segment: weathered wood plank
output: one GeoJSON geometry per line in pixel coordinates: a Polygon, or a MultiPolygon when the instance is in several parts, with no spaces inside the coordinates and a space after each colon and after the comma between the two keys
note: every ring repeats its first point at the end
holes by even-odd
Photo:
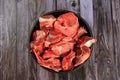
{"type": "Polygon", "coordinates": [[[116,77],[115,63],[114,48],[113,44],[115,39],[113,36],[114,32],[113,31],[115,27],[114,27],[112,23],[112,19],[111,2],[108,0],[93,0],[94,4],[93,7],[94,5],[94,22],[93,33],[97,38],[98,42],[97,43],[94,47],[94,52],[95,56],[94,57],[95,59],[91,61],[89,61],[93,64],[94,62],[94,65],[89,66],[88,73],[92,75],[93,76],[89,76],[85,79],[88,79],[93,80],[95,75],[95,79],[98,80],[117,80],[116,77]]]}
{"type": "Polygon", "coordinates": [[[2,62],[0,62],[3,65],[1,66],[0,64],[0,66],[2,70],[0,70],[1,71],[3,72],[0,72],[0,76],[2,76],[2,79],[0,80],[16,80],[16,0],[8,1],[10,0],[1,0],[0,3],[1,8],[0,11],[0,17],[1,17],[0,24],[3,23],[2,24],[0,27],[1,27],[0,30],[1,35],[0,33],[1,38],[0,42],[2,46],[1,45],[2,50],[0,51],[1,53],[0,57],[0,61],[2,60],[2,62]],[[2,21],[1,23],[1,19],[2,21]]]}
{"type": "Polygon", "coordinates": [[[79,5],[80,7],[80,1],[78,0],[57,0],[57,8],[55,9],[60,10],[67,10],[72,11],[78,14],[80,14],[80,10],[79,5]]]}
{"type": "Polygon", "coordinates": [[[84,70],[84,64],[83,67],[79,68],[81,69],[70,71],[72,72],[68,73],[68,80],[85,80],[86,75],[85,74],[85,70],[84,72],[85,68],[84,70]]]}
{"type": "Polygon", "coordinates": [[[28,0],[18,0],[17,3],[17,80],[29,80],[29,67],[28,63],[29,59],[28,57],[29,51],[28,45],[29,47],[29,41],[28,43],[29,39],[28,34],[29,34],[29,30],[28,27],[29,29],[28,22],[28,0]]]}
{"type": "Polygon", "coordinates": [[[3,55],[2,50],[2,36],[3,38],[2,33],[3,20],[3,10],[4,12],[3,8],[4,10],[3,0],[1,0],[0,3],[0,80],[3,80],[3,76],[2,72],[3,74],[2,69],[3,71],[2,66],[2,53],[3,55]]]}
{"type": "Polygon", "coordinates": [[[112,16],[113,22],[112,20],[113,26],[112,24],[113,30],[113,35],[114,41],[113,39],[114,46],[113,44],[114,52],[114,62],[115,60],[114,64],[115,68],[116,66],[115,70],[116,68],[116,80],[120,80],[120,64],[119,66],[120,62],[120,57],[119,59],[120,53],[120,47],[119,43],[120,39],[120,1],[118,0],[113,0],[111,1],[112,9],[111,7],[112,12],[112,16]]]}
{"type": "Polygon", "coordinates": [[[56,73],[57,78],[54,79],[56,80],[69,80],[68,77],[68,72],[63,72],[59,73],[56,73]]]}
{"type": "Polygon", "coordinates": [[[37,0],[37,17],[39,17],[39,16],[44,14],[45,13],[52,11],[56,9],[56,0],[37,0]]]}
{"type": "Polygon", "coordinates": [[[80,0],[80,13],[83,18],[87,21],[91,28],[93,28],[93,2],[92,1],[94,0],[80,0]]]}
{"type": "MultiPolygon", "coordinates": [[[[2,72],[2,36],[0,35],[0,76],[0,80],[2,80],[3,75],[2,72]]],[[[1,34],[3,33],[0,31],[0,33],[1,34]]],[[[0,27],[0,28],[1,29],[3,28],[0,27]]],[[[1,22],[0,25],[1,26],[1,22]]],[[[0,18],[0,20],[1,20],[1,19],[0,18]]]]}
{"type": "MultiPolygon", "coordinates": [[[[33,28],[33,24],[35,23],[37,14],[37,8],[36,10],[37,6],[37,1],[35,0],[29,0],[28,3],[28,10],[29,8],[28,15],[29,17],[28,18],[29,32],[28,31],[29,36],[28,36],[30,40],[30,36],[33,28]]],[[[35,58],[34,59],[33,54],[29,53],[29,65],[28,63],[29,67],[28,65],[29,69],[29,80],[37,80],[37,66],[35,58]]]]}
{"type": "MultiPolygon", "coordinates": [[[[55,6],[55,0],[37,0],[37,18],[45,13],[47,13],[47,12],[55,10],[56,6],[55,8],[56,4],[55,6]]],[[[42,67],[38,64],[37,65],[37,80],[54,80],[55,77],[54,72],[52,72],[42,67]]]]}

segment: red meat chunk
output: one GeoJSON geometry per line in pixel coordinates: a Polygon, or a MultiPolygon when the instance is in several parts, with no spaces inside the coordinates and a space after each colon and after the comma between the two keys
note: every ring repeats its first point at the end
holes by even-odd
{"type": "Polygon", "coordinates": [[[64,38],[63,40],[55,44],[51,45],[51,50],[56,53],[57,53],[61,56],[67,53],[68,51],[73,50],[75,42],[74,41],[70,41],[69,42],[70,38],[66,39],[68,38],[64,38]],[[67,42],[67,40],[68,40],[68,41],[67,42]]]}
{"type": "Polygon", "coordinates": [[[52,15],[47,15],[45,16],[39,17],[40,27],[40,29],[44,29],[44,28],[48,29],[52,29],[53,28],[53,24],[56,20],[56,18],[52,15]]]}
{"type": "Polygon", "coordinates": [[[80,37],[88,32],[82,27],[81,26],[78,30],[77,34],[74,36],[74,39],[77,41],[79,38],[80,37]]]}
{"type": "Polygon", "coordinates": [[[77,55],[75,59],[75,64],[74,65],[75,67],[83,63],[89,58],[90,54],[90,48],[86,46],[82,46],[84,47],[81,47],[79,52],[76,52],[77,55]]]}
{"type": "Polygon", "coordinates": [[[50,58],[47,60],[43,60],[43,58],[39,55],[35,53],[36,59],[37,57],[37,62],[42,66],[47,67],[45,68],[51,69],[57,72],[60,72],[58,71],[62,70],[61,64],[59,59],[51,58],[50,58]]]}
{"type": "Polygon", "coordinates": [[[96,42],[96,39],[92,38],[93,37],[83,36],[84,37],[80,38],[78,43],[79,47],[78,51],[76,51],[75,65],[73,66],[77,66],[81,64],[87,60],[89,58],[90,54],[90,48],[89,48],[92,44],[96,42]]]}
{"type": "Polygon", "coordinates": [[[63,34],[60,33],[55,31],[50,31],[46,39],[45,43],[45,47],[49,47],[50,44],[53,44],[58,42],[64,37],[63,34]]]}
{"type": "Polygon", "coordinates": [[[31,50],[32,52],[37,54],[40,55],[40,54],[43,50],[43,43],[40,41],[32,41],[30,44],[31,50]]]}
{"type": "Polygon", "coordinates": [[[73,63],[74,62],[72,62],[75,57],[75,52],[71,51],[68,55],[64,57],[62,61],[62,65],[63,71],[73,70],[72,69],[74,68],[73,63]]]}
{"type": "Polygon", "coordinates": [[[56,58],[61,57],[59,55],[50,50],[45,50],[44,54],[43,55],[43,59],[54,58],[56,58]]]}
{"type": "Polygon", "coordinates": [[[78,48],[74,51],[76,52],[76,56],[81,56],[82,54],[82,50],[79,48],[78,48]]]}
{"type": "Polygon", "coordinates": [[[44,31],[40,30],[36,30],[33,34],[33,40],[30,44],[31,49],[33,53],[35,53],[40,54],[43,50],[43,46],[44,48],[43,44],[45,39],[46,33],[44,31]]]}
{"type": "Polygon", "coordinates": [[[39,41],[37,40],[41,41],[45,39],[46,33],[42,30],[36,30],[33,34],[33,40],[35,41],[39,41]]]}
{"type": "Polygon", "coordinates": [[[77,30],[79,26],[78,19],[74,14],[75,13],[69,12],[67,13],[66,13],[58,17],[57,21],[55,21],[54,25],[54,29],[57,31],[61,32],[65,35],[69,37],[71,37],[75,36],[75,35],[77,32],[77,30]]]}
{"type": "Polygon", "coordinates": [[[54,70],[54,71],[59,72],[61,70],[62,70],[61,64],[59,59],[51,58],[47,60],[43,60],[42,57],[41,57],[37,54],[35,52],[36,59],[37,57],[37,62],[42,66],[46,67],[46,68],[54,70]]]}
{"type": "Polygon", "coordinates": [[[49,69],[51,69],[57,72],[60,72],[58,71],[62,70],[61,64],[59,59],[51,58],[47,60],[44,60],[44,61],[41,65],[49,69]]]}

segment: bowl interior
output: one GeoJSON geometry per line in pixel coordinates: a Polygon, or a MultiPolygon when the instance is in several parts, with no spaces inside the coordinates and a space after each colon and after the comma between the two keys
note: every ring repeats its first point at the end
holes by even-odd
{"type": "MultiPolygon", "coordinates": [[[[91,36],[92,38],[92,33],[90,28],[88,24],[82,17],[78,15],[73,12],[78,18],[79,24],[84,27],[87,31],[88,33],[83,36],[87,35],[85,36],[91,36]]],[[[63,14],[68,12],[72,12],[71,11],[63,10],[60,10],[56,11],[52,11],[45,14],[42,16],[47,15],[49,15],[50,14],[57,18],[58,17],[63,14]]],[[[39,20],[38,20],[34,23],[33,28],[30,35],[30,43],[33,39],[33,35],[32,37],[34,31],[39,30],[40,30],[39,24],[39,20]]],[[[83,67],[81,66],[85,63],[82,64],[74,69],[75,70],[79,69],[81,67],[83,67]]],[[[36,60],[35,56],[34,57],[36,60]]],[[[51,69],[50,71],[52,71],[51,69]]],[[[48,68],[48,70],[49,70],[49,69],[48,68]]]]}

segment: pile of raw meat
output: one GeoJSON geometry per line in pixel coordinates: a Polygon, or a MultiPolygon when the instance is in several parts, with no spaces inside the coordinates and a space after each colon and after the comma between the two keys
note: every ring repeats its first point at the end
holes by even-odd
{"type": "Polygon", "coordinates": [[[70,12],[63,14],[56,18],[52,15],[47,15],[40,17],[39,16],[39,21],[40,29],[33,32],[33,41],[30,42],[30,47],[32,52],[35,54],[37,61],[40,65],[49,69],[51,69],[57,72],[62,71],[67,71],[71,70],[85,62],[89,57],[91,52],[90,47],[92,44],[96,42],[96,39],[93,38],[88,36],[84,36],[84,34],[87,34],[87,32],[84,27],[83,27],[79,24],[78,19],[75,15],[74,13],[70,12]]]}

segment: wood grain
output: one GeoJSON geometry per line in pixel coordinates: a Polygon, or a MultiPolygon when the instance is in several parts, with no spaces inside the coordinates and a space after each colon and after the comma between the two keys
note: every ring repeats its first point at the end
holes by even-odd
{"type": "MultiPolygon", "coordinates": [[[[33,25],[35,22],[37,18],[37,11],[36,7],[37,9],[37,4],[36,0],[29,0],[28,3],[28,17],[29,15],[28,20],[28,32],[29,36],[28,34],[29,40],[30,42],[30,38],[33,27],[33,25]]],[[[28,54],[29,58],[28,56],[29,61],[28,63],[29,67],[28,65],[29,71],[29,80],[37,80],[37,65],[36,60],[33,55],[33,53],[32,55],[29,51],[29,56],[28,54]]],[[[30,51],[30,48],[29,50],[30,51]]]]}
{"type": "Polygon", "coordinates": [[[119,67],[120,61],[120,57],[119,59],[120,53],[120,47],[119,43],[120,39],[120,1],[118,0],[113,0],[111,1],[112,9],[111,7],[112,13],[112,25],[113,29],[112,27],[113,33],[113,44],[114,52],[113,50],[114,55],[113,53],[114,57],[114,63],[116,75],[116,80],[120,80],[120,65],[119,67]]]}
{"type": "Polygon", "coordinates": [[[8,0],[4,0],[6,1],[1,0],[0,3],[1,3],[0,7],[1,6],[0,16],[2,21],[0,22],[1,26],[0,25],[1,29],[0,28],[1,36],[0,34],[1,38],[0,42],[2,45],[1,56],[3,57],[0,57],[0,61],[2,61],[1,64],[2,62],[2,67],[0,64],[0,66],[2,69],[0,73],[2,75],[2,79],[5,80],[16,80],[16,1],[14,0],[10,1],[8,0]]]}
{"type": "Polygon", "coordinates": [[[29,55],[28,57],[29,51],[29,47],[28,49],[29,44],[28,40],[29,40],[28,34],[29,34],[28,18],[29,17],[28,14],[28,0],[18,0],[17,3],[17,57],[16,55],[17,59],[17,80],[29,80],[29,63],[28,65],[29,59],[29,55]]]}
{"type": "Polygon", "coordinates": [[[68,73],[68,80],[85,80],[85,76],[86,77],[84,65],[78,69],[76,69],[68,73]]]}
{"type": "Polygon", "coordinates": [[[82,17],[86,20],[89,25],[90,25],[91,29],[93,28],[93,0],[80,0],[80,7],[79,5],[80,9],[80,13],[82,17]]]}
{"type": "MultiPolygon", "coordinates": [[[[115,28],[112,23],[113,22],[112,19],[113,19],[112,17],[113,13],[111,8],[112,6],[111,7],[111,2],[107,0],[94,0],[94,25],[93,30],[94,28],[93,32],[95,36],[96,36],[98,41],[94,48],[95,56],[95,62],[93,66],[95,66],[94,70],[92,74],[92,76],[94,72],[96,79],[97,80],[120,80],[116,78],[116,70],[114,70],[118,67],[115,66],[115,61],[114,42],[115,38],[113,36],[114,32],[113,31],[115,28]]],[[[92,70],[92,67],[91,65],[91,69],[88,70],[91,70],[92,70]]],[[[88,71],[90,72],[92,71],[88,71]]]]}
{"type": "Polygon", "coordinates": [[[80,7],[79,9],[80,4],[80,0],[57,0],[57,10],[67,10],[72,11],[78,14],[79,16],[80,12],[80,7]]]}
{"type": "Polygon", "coordinates": [[[2,39],[3,35],[2,37],[2,32],[3,20],[3,13],[4,9],[3,11],[4,7],[3,8],[4,4],[3,6],[3,0],[1,0],[0,3],[0,80],[3,80],[3,74],[2,70],[3,72],[2,65],[2,55],[3,57],[2,53],[3,55],[2,51],[3,53],[2,42],[3,42],[2,39]]]}
{"type": "Polygon", "coordinates": [[[37,9],[36,7],[37,11],[37,17],[38,17],[48,12],[52,11],[56,9],[56,0],[37,0],[37,9]]]}

